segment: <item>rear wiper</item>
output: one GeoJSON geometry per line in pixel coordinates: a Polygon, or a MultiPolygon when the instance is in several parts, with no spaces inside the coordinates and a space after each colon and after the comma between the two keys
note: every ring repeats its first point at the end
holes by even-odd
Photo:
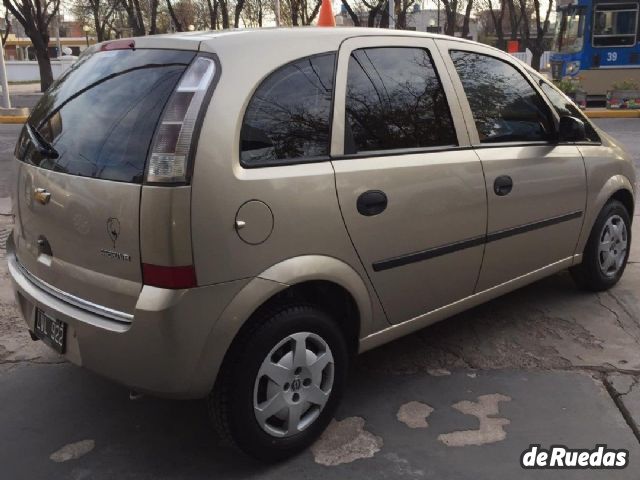
{"type": "Polygon", "coordinates": [[[51,159],[56,159],[59,157],[59,153],[57,151],[42,135],[36,128],[32,126],[28,123],[26,123],[25,126],[31,142],[36,148],[39,153],[44,157],[51,159]]]}

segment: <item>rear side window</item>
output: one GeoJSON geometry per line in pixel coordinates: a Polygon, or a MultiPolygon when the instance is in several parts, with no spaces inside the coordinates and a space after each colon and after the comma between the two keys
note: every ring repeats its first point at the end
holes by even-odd
{"type": "Polygon", "coordinates": [[[345,153],[350,154],[367,151],[379,151],[401,149],[415,149],[429,147],[453,145],[457,143],[455,130],[442,86],[434,68],[429,52],[420,48],[390,47],[361,49],[353,51],[349,60],[345,108],[346,114],[345,153]]]}
{"type": "Polygon", "coordinates": [[[330,119],[335,63],[335,53],[329,53],[304,58],[281,67],[266,78],[256,91],[247,108],[242,126],[240,156],[242,165],[250,167],[302,162],[328,158],[329,151],[330,119]]]}
{"type": "Polygon", "coordinates": [[[195,56],[195,52],[163,50],[126,50],[109,51],[92,50],[82,56],[75,65],[44,94],[28,121],[59,153],[58,159],[42,158],[23,131],[16,151],[18,158],[41,167],[69,174],[109,180],[142,183],[149,146],[157,123],[166,102],[187,66],[195,56]]]}
{"type": "Polygon", "coordinates": [[[600,142],[600,138],[591,124],[576,105],[553,87],[545,81],[541,79],[540,84],[542,90],[560,117],[565,116],[572,116],[582,120],[585,125],[585,129],[589,141],[596,142],[600,142]]]}
{"type": "Polygon", "coordinates": [[[511,65],[496,58],[471,52],[451,51],[450,54],[465,91],[479,135],[481,143],[524,141],[551,141],[553,129],[549,110],[543,100],[521,73],[511,65]]]}

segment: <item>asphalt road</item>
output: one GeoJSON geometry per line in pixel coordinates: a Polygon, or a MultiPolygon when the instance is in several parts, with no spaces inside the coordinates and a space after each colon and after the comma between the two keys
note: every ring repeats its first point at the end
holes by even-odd
{"type": "MultiPolygon", "coordinates": [[[[265,466],[219,445],[208,427],[203,403],[170,401],[146,397],[132,402],[126,389],[69,364],[38,342],[31,341],[13,304],[5,266],[0,269],[0,479],[89,479],[304,478],[313,480],[363,478],[492,479],[637,479],[640,468],[640,445],[637,434],[640,411],[640,249],[634,245],[626,274],[616,287],[607,293],[589,294],[577,290],[566,273],[556,275],[360,356],[353,367],[345,400],[328,432],[308,451],[279,465],[265,466]],[[522,470],[519,457],[531,443],[593,449],[597,443],[629,451],[630,465],[623,470],[522,470]]],[[[640,168],[640,120],[598,120],[598,124],[627,145],[640,168]]],[[[0,192],[7,191],[10,154],[19,127],[4,125],[0,127],[0,192]]],[[[10,220],[0,215],[0,233],[10,220]]],[[[633,230],[638,237],[639,217],[633,230]]]]}

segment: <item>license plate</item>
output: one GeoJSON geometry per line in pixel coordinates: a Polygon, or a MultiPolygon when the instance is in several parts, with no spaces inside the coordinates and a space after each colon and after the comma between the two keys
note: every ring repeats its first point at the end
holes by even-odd
{"type": "Polygon", "coordinates": [[[66,323],[59,320],[55,319],[36,308],[35,333],[41,340],[60,353],[64,353],[65,349],[66,323]]]}

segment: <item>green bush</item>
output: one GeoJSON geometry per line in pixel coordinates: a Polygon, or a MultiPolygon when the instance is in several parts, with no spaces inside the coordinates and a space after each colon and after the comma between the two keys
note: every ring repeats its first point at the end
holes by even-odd
{"type": "Polygon", "coordinates": [[[624,80],[613,83],[612,90],[640,90],[640,84],[637,80],[631,79],[624,80]]]}
{"type": "Polygon", "coordinates": [[[568,94],[572,94],[577,92],[584,91],[581,84],[579,78],[575,77],[566,77],[558,81],[554,81],[555,85],[564,93],[568,95],[568,94]]]}

